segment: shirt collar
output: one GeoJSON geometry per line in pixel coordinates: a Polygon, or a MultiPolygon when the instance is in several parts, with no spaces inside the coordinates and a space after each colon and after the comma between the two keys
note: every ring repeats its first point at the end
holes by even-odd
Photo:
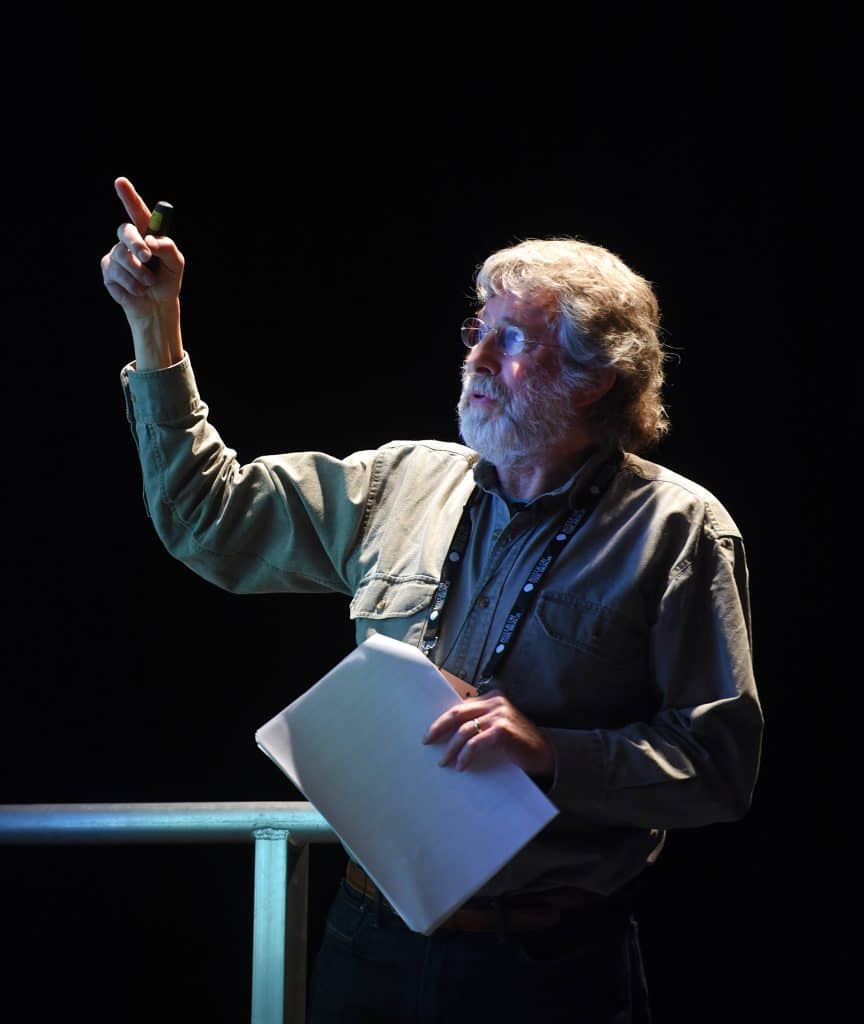
{"type": "MultiPolygon", "coordinates": [[[[539,502],[546,504],[558,504],[566,497],[571,508],[574,505],[584,483],[592,478],[602,463],[616,451],[616,445],[605,445],[596,449],[577,469],[572,476],[559,487],[539,495],[526,504],[530,505],[539,502]]],[[[495,466],[480,456],[473,470],[475,482],[484,492],[497,495],[509,504],[513,499],[503,493],[495,466]]]]}

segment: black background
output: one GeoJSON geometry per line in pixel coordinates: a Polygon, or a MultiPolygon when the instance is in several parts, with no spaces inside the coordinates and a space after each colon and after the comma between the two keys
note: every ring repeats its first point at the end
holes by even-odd
{"type": "MultiPolygon", "coordinates": [[[[750,561],[758,679],[767,722],[763,769],[752,812],[741,822],[672,835],[642,910],[642,937],[658,1022],[782,1019],[784,1009],[827,1008],[832,946],[822,927],[826,878],[834,906],[846,887],[828,840],[839,765],[819,781],[839,715],[818,711],[808,695],[835,671],[832,641],[812,646],[833,613],[824,567],[835,559],[821,514],[837,484],[839,420],[854,407],[842,363],[829,369],[824,334],[840,299],[825,287],[843,262],[830,242],[852,173],[837,149],[845,133],[842,41],[851,29],[844,18],[807,4],[682,8],[592,4],[500,14],[318,10],[280,18],[256,5],[216,3],[193,16],[86,5],[69,9],[32,5],[7,28],[5,100],[4,405],[5,664],[0,729],[0,803],[286,800],[301,798],[255,746],[252,734],[353,646],[344,598],[228,595],[202,582],[165,553],[145,517],[137,465],[122,406],[118,371],[132,354],[124,317],[102,288],[98,263],[123,215],[112,180],[126,174],[147,200],[176,204],[175,235],[186,257],[183,336],[215,423],[244,460],[269,451],[315,448],[342,455],[398,437],[456,438],[460,319],[470,311],[471,274],[489,251],[528,236],[575,235],[609,247],[655,284],[675,359],[669,366],[668,405],[674,428],[655,458],[707,486],[727,505],[744,533],[750,561]]],[[[4,998],[11,1020],[247,1020],[251,978],[252,846],[0,847],[4,998]]],[[[337,847],[313,849],[312,941],[339,865],[337,847]]]]}

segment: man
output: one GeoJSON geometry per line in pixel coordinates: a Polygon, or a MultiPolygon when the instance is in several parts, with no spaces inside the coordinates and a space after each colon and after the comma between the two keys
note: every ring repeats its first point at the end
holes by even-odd
{"type": "Polygon", "coordinates": [[[179,301],[184,260],[171,239],[143,235],[150,212],[126,178],[115,184],[130,219],[102,263],[105,285],[127,314],[137,359],[122,372],[152,520],[168,549],[206,579],[235,592],[339,592],[350,596],[358,643],[376,631],[419,646],[438,665],[471,686],[470,695],[429,727],[425,742],[441,744],[442,770],[468,771],[486,751],[501,751],[542,786],[561,813],[467,904],[429,938],[409,931],[353,861],[332,907],[312,983],[309,1019],[319,1021],[648,1020],[649,1010],[632,910],[634,888],[662,846],[666,829],[737,819],[749,806],[758,769],[762,719],[752,672],[745,559],[740,534],[725,508],[703,488],[634,454],[660,439],[668,425],[661,403],[663,353],[658,337],[659,310],[650,286],[607,250],[572,239],[528,241],[490,256],[477,275],[478,312],[461,326],[467,347],[458,417],[465,443],[397,442],[339,460],[314,452],[265,457],[241,467],[209,422],[181,341],[179,301]],[[161,262],[155,274],[145,266],[153,255],[161,262]]]}

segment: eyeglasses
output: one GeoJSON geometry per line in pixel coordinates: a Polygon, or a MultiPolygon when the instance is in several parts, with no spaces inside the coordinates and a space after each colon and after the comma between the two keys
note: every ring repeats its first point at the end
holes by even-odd
{"type": "Polygon", "coordinates": [[[461,330],[461,338],[467,348],[472,349],[486,339],[490,333],[494,333],[497,345],[506,356],[513,357],[536,346],[559,347],[556,345],[532,340],[527,338],[522,328],[515,324],[504,324],[496,328],[491,327],[482,320],[476,317],[469,317],[462,321],[461,330]]]}

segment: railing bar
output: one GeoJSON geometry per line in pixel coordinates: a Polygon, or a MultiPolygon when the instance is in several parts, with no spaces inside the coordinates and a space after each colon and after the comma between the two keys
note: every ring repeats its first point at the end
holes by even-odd
{"type": "Polygon", "coordinates": [[[328,823],[308,802],[265,802],[168,804],[55,804],[0,805],[0,843],[55,843],[206,842],[249,842],[255,829],[274,828],[290,832],[292,841],[300,845],[315,842],[339,842],[328,823]]]}

